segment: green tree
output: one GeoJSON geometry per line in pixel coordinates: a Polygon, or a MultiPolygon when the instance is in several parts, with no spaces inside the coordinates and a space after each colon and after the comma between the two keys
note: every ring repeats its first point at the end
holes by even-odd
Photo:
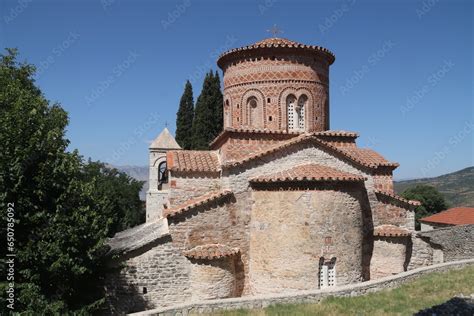
{"type": "Polygon", "coordinates": [[[216,70],[213,80],[212,88],[210,94],[210,104],[211,110],[213,117],[212,132],[211,130],[212,138],[208,141],[211,141],[222,131],[223,127],[223,95],[221,91],[221,87],[220,78],[218,73],[216,70]]]}
{"type": "Polygon", "coordinates": [[[206,74],[201,92],[197,100],[195,108],[195,116],[194,116],[192,132],[193,132],[193,144],[192,149],[196,149],[201,150],[208,149],[209,140],[212,136],[213,115],[211,111],[212,110],[210,102],[210,94],[212,90],[213,81],[213,73],[211,72],[206,74]]]}
{"type": "MultiPolygon", "coordinates": [[[[141,206],[137,197],[142,184],[106,167],[102,164],[83,161],[77,151],[71,152],[66,151],[69,142],[65,137],[65,129],[68,123],[67,113],[57,104],[50,105],[36,86],[33,77],[36,69],[31,65],[17,62],[17,51],[9,48],[6,55],[0,55],[0,205],[2,217],[6,219],[7,205],[13,206],[15,225],[15,311],[30,314],[63,314],[72,312],[91,313],[99,308],[103,301],[103,296],[101,283],[104,277],[105,265],[102,253],[104,241],[118,230],[135,224],[143,220],[141,206]]],[[[2,314],[7,314],[5,292],[6,283],[3,278],[0,282],[2,314]]],[[[2,235],[6,236],[6,227],[2,225],[2,235]]],[[[1,269],[5,269],[5,263],[1,262],[1,269]]]]}
{"type": "Polygon", "coordinates": [[[419,219],[428,216],[432,215],[447,209],[448,206],[444,197],[435,187],[427,185],[417,185],[407,189],[400,195],[403,197],[410,200],[418,200],[422,204],[415,209],[415,220],[416,218],[415,226],[418,231],[420,228],[420,224],[419,219]]]}
{"type": "Polygon", "coordinates": [[[192,149],[192,128],[194,116],[194,106],[192,86],[190,82],[187,80],[183,94],[181,98],[179,108],[177,113],[176,126],[176,140],[180,146],[184,149],[192,149]]]}
{"type": "Polygon", "coordinates": [[[203,150],[209,148],[209,143],[222,131],[223,117],[222,103],[223,97],[220,88],[220,80],[217,72],[215,73],[211,70],[206,76],[203,83],[202,91],[197,100],[195,110],[195,115],[193,123],[193,149],[203,150]]]}

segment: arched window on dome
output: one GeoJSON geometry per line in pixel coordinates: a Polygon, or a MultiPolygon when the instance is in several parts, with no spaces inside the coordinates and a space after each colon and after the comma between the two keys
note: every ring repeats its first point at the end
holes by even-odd
{"type": "Polygon", "coordinates": [[[256,97],[252,96],[247,99],[248,122],[248,125],[253,127],[256,128],[263,128],[263,117],[261,111],[262,111],[261,106],[258,105],[258,101],[256,97]]]}
{"type": "Polygon", "coordinates": [[[302,131],[306,130],[305,129],[305,113],[307,106],[308,97],[304,94],[299,97],[297,108],[296,106],[295,111],[297,115],[297,121],[298,129],[302,131]]]}
{"type": "Polygon", "coordinates": [[[229,99],[226,99],[225,101],[224,112],[225,124],[226,126],[224,127],[231,127],[232,125],[232,114],[231,112],[229,99]]]}
{"type": "Polygon", "coordinates": [[[287,113],[288,129],[290,131],[295,130],[297,127],[297,121],[295,117],[296,97],[293,95],[289,95],[286,100],[287,109],[287,113]]]}

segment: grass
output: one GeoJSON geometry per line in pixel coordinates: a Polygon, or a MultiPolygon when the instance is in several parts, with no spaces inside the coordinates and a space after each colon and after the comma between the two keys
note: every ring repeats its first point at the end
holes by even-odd
{"type": "Polygon", "coordinates": [[[261,316],[272,315],[276,316],[291,315],[323,315],[327,316],[348,315],[412,315],[419,311],[445,302],[454,296],[460,294],[469,295],[474,293],[474,266],[469,266],[462,269],[449,271],[441,273],[433,273],[425,275],[415,280],[405,284],[397,288],[384,290],[362,296],[354,297],[332,297],[325,299],[320,304],[276,305],[260,310],[245,310],[225,311],[212,315],[231,316],[261,316]]]}

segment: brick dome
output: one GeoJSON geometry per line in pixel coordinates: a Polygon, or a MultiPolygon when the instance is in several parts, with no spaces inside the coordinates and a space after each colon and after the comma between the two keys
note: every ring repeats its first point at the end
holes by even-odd
{"type": "Polygon", "coordinates": [[[229,50],[221,55],[217,63],[224,73],[224,128],[248,128],[262,130],[295,132],[299,133],[329,130],[329,67],[335,60],[334,54],[327,49],[319,46],[307,45],[286,39],[273,37],[265,39],[254,44],[229,50]]]}

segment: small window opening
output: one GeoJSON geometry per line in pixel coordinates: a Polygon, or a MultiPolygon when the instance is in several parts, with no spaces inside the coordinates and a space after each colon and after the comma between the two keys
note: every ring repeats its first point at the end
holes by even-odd
{"type": "Polygon", "coordinates": [[[168,183],[168,177],[167,166],[166,161],[164,161],[160,163],[158,169],[158,184],[160,185],[166,183],[168,183]]]}
{"type": "Polygon", "coordinates": [[[270,103],[271,101],[271,99],[269,98],[267,98],[267,103],[270,103]]]}
{"type": "Polygon", "coordinates": [[[144,286],[142,290],[143,294],[147,294],[147,288],[145,287],[144,286]]]}
{"type": "Polygon", "coordinates": [[[269,116],[268,120],[271,121],[272,121],[272,116],[269,116]]]}
{"type": "Polygon", "coordinates": [[[320,289],[337,286],[336,285],[336,258],[333,257],[333,258],[329,260],[325,260],[323,257],[320,259],[319,272],[319,285],[320,289]]]}

